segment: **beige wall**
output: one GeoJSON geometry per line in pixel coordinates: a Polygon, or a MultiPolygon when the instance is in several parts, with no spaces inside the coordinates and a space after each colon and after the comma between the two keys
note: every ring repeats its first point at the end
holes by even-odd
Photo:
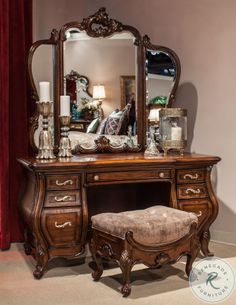
{"type": "MultiPolygon", "coordinates": [[[[137,27],[143,33],[148,33],[154,43],[162,44],[174,49],[180,57],[182,68],[181,82],[177,96],[176,105],[188,108],[189,130],[189,143],[192,151],[221,156],[222,160],[213,172],[214,183],[220,203],[220,213],[213,226],[214,238],[236,243],[236,224],[235,182],[236,164],[235,157],[236,143],[235,138],[236,122],[235,118],[236,108],[236,92],[235,88],[236,80],[236,63],[234,59],[236,46],[236,20],[235,16],[236,6],[236,0],[201,0],[197,1],[183,0],[128,0],[90,0],[85,2],[84,11],[89,14],[94,13],[100,6],[105,6],[112,17],[137,27]]],[[[58,21],[61,17],[62,24],[65,19],[64,12],[55,11],[52,4],[46,10],[46,4],[52,3],[59,7],[61,2],[66,4],[66,1],[35,1],[39,3],[44,2],[44,11],[49,10],[47,16],[58,21]]],[[[53,22],[47,17],[46,23],[42,25],[42,21],[38,20],[38,35],[46,32],[45,27],[53,22]],[[39,31],[41,26],[45,29],[39,31]]],[[[71,6],[71,11],[68,7],[67,17],[76,15],[80,18],[80,11],[71,6]]],[[[41,9],[40,19],[45,20],[41,9]]]]}

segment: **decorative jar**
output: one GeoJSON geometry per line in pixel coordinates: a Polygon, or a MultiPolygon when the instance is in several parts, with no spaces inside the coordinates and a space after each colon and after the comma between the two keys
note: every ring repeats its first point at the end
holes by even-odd
{"type": "Polygon", "coordinates": [[[164,152],[165,156],[169,150],[175,150],[179,151],[182,156],[185,148],[187,144],[187,110],[180,108],[162,108],[159,113],[160,121],[160,144],[164,152]]]}

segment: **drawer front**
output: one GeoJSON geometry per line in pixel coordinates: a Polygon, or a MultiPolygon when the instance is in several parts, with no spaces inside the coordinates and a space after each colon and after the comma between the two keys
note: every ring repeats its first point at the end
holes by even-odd
{"type": "Polygon", "coordinates": [[[201,182],[205,181],[205,173],[204,169],[193,169],[191,170],[178,170],[177,173],[177,183],[190,183],[201,182]]]}
{"type": "Polygon", "coordinates": [[[178,204],[179,209],[189,212],[191,212],[195,213],[198,217],[199,224],[198,227],[200,228],[202,224],[206,222],[209,218],[210,217],[212,212],[210,202],[209,204],[208,200],[194,200],[192,201],[179,201],[178,204]]]}
{"type": "Polygon", "coordinates": [[[81,208],[75,208],[71,209],[44,209],[42,213],[41,225],[44,235],[50,246],[54,247],[73,246],[80,242],[82,221],[82,213],[81,208]]]}
{"type": "Polygon", "coordinates": [[[80,206],[81,204],[81,200],[80,191],[50,191],[52,192],[47,192],[45,200],[44,207],[57,207],[76,206],[80,206]]]}
{"type": "Polygon", "coordinates": [[[171,178],[171,171],[165,169],[163,170],[159,169],[161,170],[143,171],[127,171],[118,172],[98,173],[88,174],[87,177],[87,183],[95,183],[104,182],[119,181],[140,180],[152,180],[159,179],[157,180],[167,179],[171,178]]]}
{"type": "Polygon", "coordinates": [[[188,185],[181,185],[177,186],[177,195],[178,199],[183,199],[200,198],[206,198],[208,195],[207,189],[205,184],[190,184],[188,185]]]}
{"type": "Polygon", "coordinates": [[[65,190],[76,189],[80,188],[80,177],[76,175],[49,175],[51,176],[47,176],[47,189],[50,190],[65,190]]]}

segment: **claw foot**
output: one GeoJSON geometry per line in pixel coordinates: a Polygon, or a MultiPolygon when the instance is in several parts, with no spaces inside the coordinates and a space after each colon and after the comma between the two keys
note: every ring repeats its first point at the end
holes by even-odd
{"type": "Polygon", "coordinates": [[[130,294],[131,290],[131,285],[130,284],[126,284],[124,285],[123,285],[121,289],[121,293],[123,294],[123,297],[126,297],[130,294]]]}
{"type": "Polygon", "coordinates": [[[100,278],[103,272],[103,270],[102,269],[98,269],[92,272],[92,276],[94,280],[94,281],[98,281],[100,278]]]}

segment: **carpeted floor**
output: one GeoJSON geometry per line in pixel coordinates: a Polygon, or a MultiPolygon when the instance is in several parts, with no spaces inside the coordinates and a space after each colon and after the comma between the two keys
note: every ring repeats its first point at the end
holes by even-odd
{"type": "MultiPolygon", "coordinates": [[[[135,266],[132,276],[132,290],[131,294],[127,299],[123,298],[119,291],[121,279],[120,269],[111,264],[111,268],[104,271],[103,276],[99,282],[94,282],[91,277],[91,270],[88,264],[91,260],[88,256],[85,264],[63,267],[54,268],[47,272],[41,280],[35,280],[32,275],[35,261],[29,256],[25,256],[22,244],[13,244],[10,250],[0,252],[0,305],[89,305],[118,305],[122,304],[159,305],[192,305],[207,304],[202,302],[193,295],[184,272],[185,264],[184,258],[176,264],[171,266],[166,266],[157,270],[152,270],[148,269],[142,265],[135,266]]],[[[215,254],[215,256],[226,259],[236,271],[236,246],[227,245],[215,243],[211,243],[211,249],[215,254]]],[[[235,305],[236,295],[236,289],[233,294],[226,300],[219,304],[228,305],[235,305]]]]}

